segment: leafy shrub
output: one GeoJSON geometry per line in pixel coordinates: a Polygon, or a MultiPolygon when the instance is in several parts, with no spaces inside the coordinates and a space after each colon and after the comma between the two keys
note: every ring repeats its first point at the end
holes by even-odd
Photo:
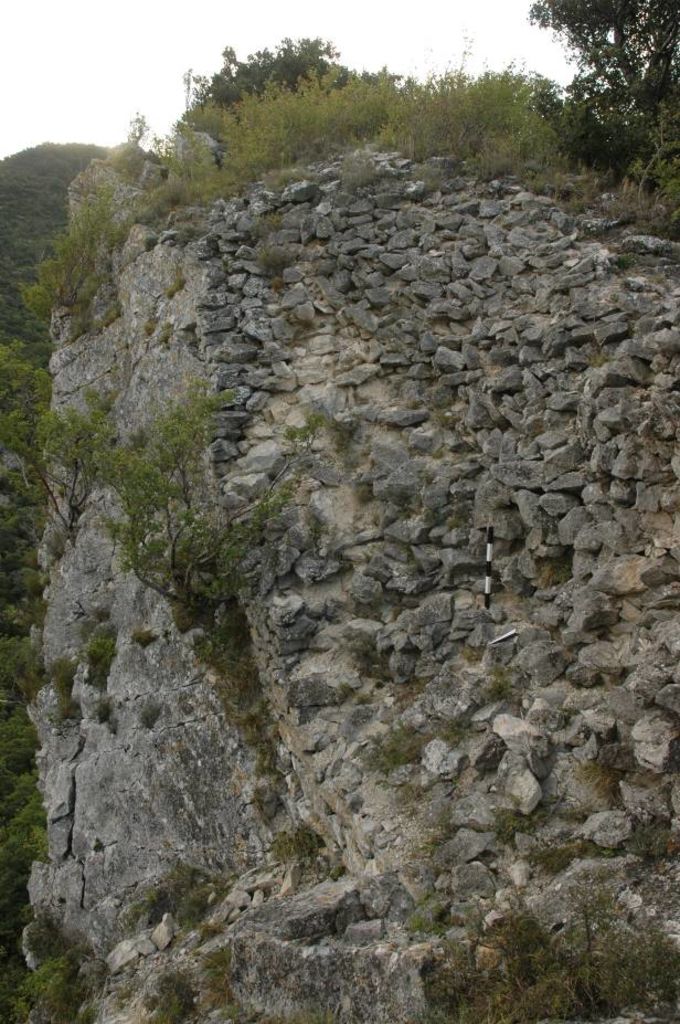
{"type": "Polygon", "coordinates": [[[431,737],[416,732],[403,725],[399,725],[376,742],[366,751],[365,760],[367,767],[373,770],[388,773],[394,769],[420,760],[423,749],[431,737]]]}
{"type": "Polygon", "coordinates": [[[115,632],[109,628],[97,630],[88,642],[85,652],[86,659],[89,670],[89,681],[92,686],[105,690],[111,666],[116,653],[117,640],[115,632]]]}
{"type": "Polygon", "coordinates": [[[208,396],[198,385],[192,385],[185,396],[157,414],[148,430],[101,457],[99,468],[103,478],[116,492],[123,516],[109,523],[111,533],[119,544],[124,567],[134,572],[142,583],[179,605],[213,607],[234,595],[242,584],[241,564],[262,535],[266,525],[287,500],[287,492],[282,488],[259,501],[250,509],[227,519],[216,503],[207,478],[204,456],[213,435],[214,414],[226,404],[227,395],[208,396]]]}
{"type": "Polygon", "coordinates": [[[16,1019],[23,1019],[30,1006],[36,1006],[39,1012],[39,1019],[47,1024],[88,1024],[92,1019],[90,1007],[83,1005],[93,991],[96,972],[92,972],[87,981],[81,971],[81,967],[91,954],[85,945],[72,942],[50,917],[41,917],[32,922],[28,928],[26,943],[40,963],[37,969],[26,977],[18,993],[15,1004],[16,1019]]]}
{"type": "Polygon", "coordinates": [[[409,80],[398,94],[396,107],[382,133],[382,141],[396,146],[418,161],[436,155],[449,155],[480,162],[501,148],[515,169],[529,160],[536,163],[545,163],[556,157],[556,139],[551,128],[532,108],[537,81],[510,68],[503,72],[487,72],[474,79],[462,70],[431,77],[424,83],[409,80]]]}

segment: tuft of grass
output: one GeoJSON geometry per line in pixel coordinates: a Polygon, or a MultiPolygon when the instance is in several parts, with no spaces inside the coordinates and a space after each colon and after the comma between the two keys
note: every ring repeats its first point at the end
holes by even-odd
{"type": "Polygon", "coordinates": [[[203,978],[202,990],[209,1007],[222,1007],[233,1002],[233,996],[230,978],[232,954],[231,947],[225,945],[206,954],[202,961],[201,966],[203,978]]]}
{"type": "Polygon", "coordinates": [[[178,270],[175,275],[171,283],[165,291],[165,294],[168,299],[172,299],[177,294],[186,286],[186,280],[182,272],[178,270]]]}
{"type": "Polygon", "coordinates": [[[533,832],[546,816],[546,809],[538,808],[529,815],[523,815],[518,811],[506,808],[496,810],[494,825],[494,830],[497,837],[504,843],[509,844],[514,841],[515,836],[518,832],[527,833],[533,832]]]}
{"type": "Polygon", "coordinates": [[[113,711],[113,704],[110,698],[104,697],[98,701],[96,708],[96,716],[99,723],[111,723],[113,711]]]}
{"type": "Polygon", "coordinates": [[[568,867],[575,859],[612,856],[609,851],[588,840],[576,840],[558,846],[547,846],[532,850],[529,855],[529,862],[541,868],[549,874],[554,875],[559,873],[568,867]]]}
{"type": "Polygon", "coordinates": [[[371,484],[367,482],[359,482],[354,485],[354,493],[360,505],[367,505],[372,501],[374,496],[373,492],[373,488],[371,484]]]}
{"type": "Polygon", "coordinates": [[[513,694],[513,685],[514,681],[511,673],[506,667],[500,666],[495,666],[490,673],[490,678],[488,683],[484,690],[484,696],[486,701],[497,701],[509,699],[513,694]]]}
{"type": "Polygon", "coordinates": [[[539,588],[546,589],[551,587],[566,584],[572,577],[572,561],[570,555],[564,555],[562,558],[546,560],[541,563],[536,581],[539,588]]]}
{"type": "Polygon", "coordinates": [[[248,623],[242,608],[236,602],[224,611],[220,622],[210,626],[194,646],[197,657],[217,672],[216,691],[228,718],[241,732],[246,742],[256,753],[256,772],[260,775],[272,775],[276,773],[276,731],[269,707],[263,696],[258,669],[253,656],[248,623]]]}
{"type": "Polygon", "coordinates": [[[158,343],[164,346],[168,344],[172,336],[172,326],[170,322],[164,322],[162,325],[158,334],[158,343]]]}
{"type": "Polygon", "coordinates": [[[362,675],[385,683],[391,681],[392,676],[389,664],[389,657],[386,652],[379,652],[376,647],[374,639],[367,636],[358,638],[352,642],[352,654],[358,671],[362,675]]]}
{"type": "Polygon", "coordinates": [[[461,651],[461,657],[469,664],[477,664],[482,660],[484,651],[480,648],[475,648],[466,645],[461,651]]]}
{"type": "Polygon", "coordinates": [[[291,265],[293,261],[293,256],[290,250],[286,246],[265,244],[259,247],[257,254],[257,262],[259,267],[270,277],[279,277],[285,269],[291,265]]]}
{"type": "Polygon", "coordinates": [[[341,172],[341,185],[346,191],[353,192],[360,188],[374,184],[378,178],[378,172],[374,162],[368,153],[358,152],[343,157],[341,172]]]}
{"type": "Polygon", "coordinates": [[[301,825],[294,830],[285,830],[278,833],[272,843],[271,852],[278,861],[285,863],[296,862],[302,864],[310,864],[315,860],[320,850],[323,846],[323,841],[309,826],[301,825]]]}
{"type": "Polygon", "coordinates": [[[403,725],[399,725],[374,743],[364,754],[365,764],[369,769],[387,774],[396,768],[419,761],[424,747],[431,737],[416,732],[403,725]]]}
{"type": "Polygon", "coordinates": [[[158,634],[149,629],[135,629],[131,635],[132,641],[143,648],[147,647],[157,639],[158,639],[158,634]]]}
{"type": "Polygon", "coordinates": [[[408,919],[407,924],[410,931],[430,935],[443,935],[449,926],[448,913],[448,905],[439,898],[430,896],[420,903],[408,919]]]}
{"type": "Polygon", "coordinates": [[[624,776],[623,772],[609,766],[603,765],[595,761],[589,761],[578,766],[576,773],[579,780],[589,786],[598,797],[611,805],[617,804],[620,800],[619,783],[624,776]]]}
{"type": "Polygon", "coordinates": [[[604,366],[611,361],[612,356],[603,350],[598,350],[590,356],[588,362],[590,367],[595,368],[599,368],[604,366]]]}
{"type": "Polygon", "coordinates": [[[654,861],[662,859],[673,852],[673,839],[671,830],[667,826],[657,823],[646,825],[641,825],[636,828],[626,845],[629,852],[648,861],[654,861]]]}

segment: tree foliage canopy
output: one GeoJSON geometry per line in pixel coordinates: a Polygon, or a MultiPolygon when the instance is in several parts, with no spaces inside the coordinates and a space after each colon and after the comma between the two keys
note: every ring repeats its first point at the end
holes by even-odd
{"type": "Polygon", "coordinates": [[[261,95],[269,84],[279,85],[294,91],[300,80],[306,78],[322,78],[333,69],[341,70],[345,82],[349,74],[349,70],[337,64],[339,54],[333,44],[318,37],[295,40],[284,38],[273,51],[266,48],[249,55],[246,61],[239,61],[233,48],[227,46],[222,54],[224,63],[220,71],[210,78],[194,78],[194,100],[200,105],[210,102],[223,107],[228,107],[238,103],[245,95],[261,95]]]}
{"type": "Polygon", "coordinates": [[[281,490],[254,503],[253,507],[227,521],[206,481],[205,451],[213,436],[214,414],[228,401],[228,394],[210,396],[194,384],[185,397],[158,413],[149,428],[116,447],[101,463],[102,476],[118,496],[122,515],[109,522],[114,539],[119,543],[124,567],[136,574],[141,581],[165,597],[190,605],[200,602],[217,603],[238,593],[241,563],[259,537],[265,523],[286,498],[281,490]]]}
{"type": "Polygon", "coordinates": [[[553,29],[574,53],[579,71],[569,87],[560,127],[560,135],[569,154],[597,167],[626,172],[637,159],[646,163],[657,153],[660,165],[674,155],[678,137],[669,139],[667,129],[661,153],[658,144],[658,125],[663,118],[669,124],[669,112],[680,103],[680,8],[675,0],[535,0],[530,9],[530,20],[543,27],[553,29]]]}
{"type": "Polygon", "coordinates": [[[680,82],[680,7],[676,0],[557,0],[535,0],[530,11],[530,19],[541,26],[552,28],[576,54],[579,69],[580,87],[587,85],[594,91],[608,90],[621,101],[651,112],[673,95],[680,82]]]}
{"type": "Polygon", "coordinates": [[[112,441],[112,429],[108,419],[106,403],[93,394],[88,395],[86,408],[81,410],[71,407],[60,413],[49,409],[50,384],[47,372],[28,363],[22,358],[16,346],[0,347],[0,444],[11,453],[9,477],[16,495],[24,494],[36,504],[40,496],[49,503],[52,512],[69,533],[73,530],[96,481],[100,450],[112,441]]]}

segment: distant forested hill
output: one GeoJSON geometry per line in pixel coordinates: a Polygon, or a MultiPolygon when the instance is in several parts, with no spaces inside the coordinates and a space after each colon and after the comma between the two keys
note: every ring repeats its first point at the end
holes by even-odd
{"type": "Polygon", "coordinates": [[[65,228],[67,216],[67,188],[70,182],[93,158],[103,156],[106,151],[97,146],[78,144],[44,144],[18,153],[0,161],[0,343],[15,339],[25,341],[44,355],[46,344],[46,328],[34,315],[23,307],[20,292],[20,284],[34,279],[35,267],[48,251],[52,238],[65,228]]]}

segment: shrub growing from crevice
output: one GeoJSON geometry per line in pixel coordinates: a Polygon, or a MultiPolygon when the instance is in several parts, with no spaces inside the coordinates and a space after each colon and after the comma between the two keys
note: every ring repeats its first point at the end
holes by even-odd
{"type": "Polygon", "coordinates": [[[79,707],[72,697],[72,692],[75,675],[78,665],[77,659],[62,657],[53,662],[48,671],[57,696],[59,720],[63,721],[77,717],[79,713],[79,707]]]}
{"type": "Polygon", "coordinates": [[[220,610],[217,621],[209,624],[204,634],[195,644],[195,651],[199,659],[217,672],[216,691],[229,721],[239,729],[247,743],[256,753],[256,772],[260,775],[271,775],[275,773],[276,751],[276,731],[267,702],[264,698],[258,669],[253,655],[247,618],[238,602],[232,600],[220,610]]]}
{"type": "Polygon", "coordinates": [[[89,640],[85,650],[85,656],[89,671],[89,679],[90,685],[102,690],[106,689],[110,668],[116,653],[117,636],[111,627],[105,627],[96,630],[89,640]]]}
{"type": "Polygon", "coordinates": [[[204,869],[189,864],[178,864],[145,892],[141,898],[133,903],[126,915],[128,924],[135,925],[140,918],[145,917],[150,926],[159,923],[165,913],[171,913],[182,927],[194,927],[205,914],[210,904],[211,898],[219,888],[220,881],[204,869]]]}

